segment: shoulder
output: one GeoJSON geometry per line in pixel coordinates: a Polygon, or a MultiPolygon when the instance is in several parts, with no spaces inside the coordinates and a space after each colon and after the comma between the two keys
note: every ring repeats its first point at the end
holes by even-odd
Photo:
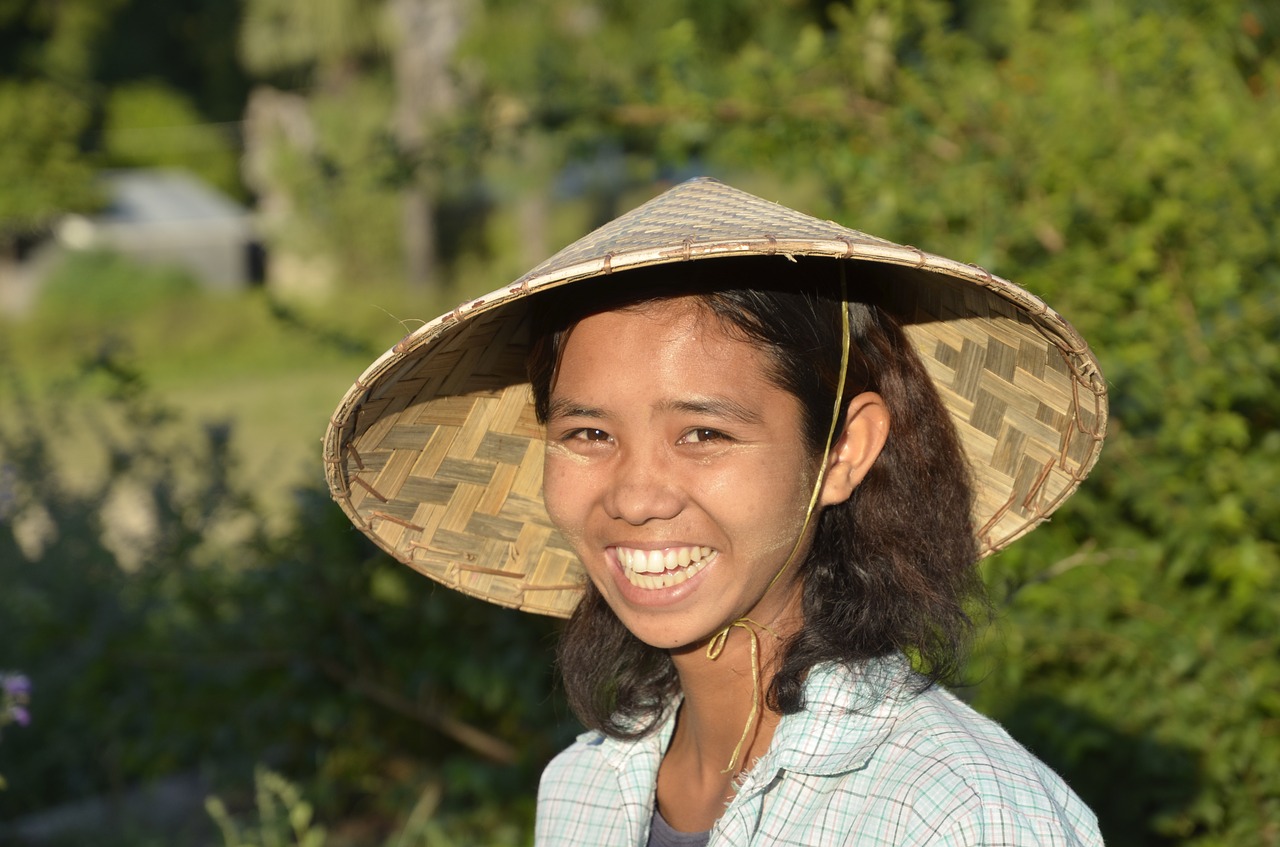
{"type": "Polygon", "coordinates": [[[1030,753],[994,721],[978,713],[939,686],[920,691],[903,663],[889,660],[855,670],[829,666],[815,672],[806,688],[807,708],[785,719],[778,732],[786,749],[776,764],[798,776],[814,798],[814,811],[829,827],[841,820],[862,820],[861,838],[873,844],[1002,844],[1101,845],[1094,815],[1055,772],[1030,753]],[[866,823],[874,820],[883,831],[880,843],[870,836],[866,823]]]}
{"type": "Polygon", "coordinates": [[[613,839],[618,843],[625,843],[625,822],[618,817],[617,771],[604,754],[605,737],[595,732],[587,732],[556,756],[543,771],[538,791],[536,825],[536,843],[540,845],[585,845],[613,839]]]}
{"type": "Polygon", "coordinates": [[[601,844],[634,844],[643,842],[652,812],[657,769],[674,724],[674,709],[668,709],[668,713],[653,732],[634,740],[608,738],[598,732],[586,732],[552,760],[544,770],[538,793],[536,829],[536,843],[541,847],[594,847],[601,844]]]}
{"type": "Polygon", "coordinates": [[[1025,832],[1048,844],[1101,843],[1093,813],[1060,776],[1009,735],[1001,725],[979,713],[940,687],[917,694],[902,709],[901,720],[882,754],[888,770],[918,787],[922,807],[940,812],[961,827],[993,830],[976,842],[965,833],[958,843],[1000,843],[995,834],[1025,832]]]}
{"type": "Polygon", "coordinates": [[[980,714],[942,688],[934,687],[904,699],[894,727],[873,759],[881,789],[910,806],[914,815],[936,827],[942,843],[969,844],[1102,844],[1095,817],[1059,775],[1023,747],[994,721],[980,714]]]}
{"type": "Polygon", "coordinates": [[[602,776],[610,771],[610,765],[604,753],[605,738],[600,732],[591,731],[582,734],[570,745],[554,757],[542,773],[539,790],[540,804],[543,797],[556,797],[560,796],[581,797],[586,789],[599,784],[602,776]]]}

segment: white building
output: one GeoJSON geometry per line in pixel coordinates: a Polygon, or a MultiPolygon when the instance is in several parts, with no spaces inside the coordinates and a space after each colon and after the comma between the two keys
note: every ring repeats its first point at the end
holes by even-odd
{"type": "Polygon", "coordinates": [[[95,215],[70,215],[57,226],[58,241],[70,249],[110,249],[137,261],[182,267],[204,284],[215,289],[236,289],[263,281],[263,256],[249,210],[189,173],[175,170],[140,169],[104,172],[101,179],[107,205],[95,215]]]}

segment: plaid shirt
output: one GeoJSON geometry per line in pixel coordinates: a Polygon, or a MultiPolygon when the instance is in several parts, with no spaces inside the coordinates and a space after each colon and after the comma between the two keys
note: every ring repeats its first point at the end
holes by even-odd
{"type": "MultiPolygon", "coordinates": [[[[997,725],[936,686],[916,696],[905,685],[911,679],[902,659],[873,661],[857,672],[835,665],[815,667],[806,682],[806,708],[781,720],[768,751],[747,773],[739,790],[711,831],[710,845],[931,845],[1008,847],[1103,844],[1094,815],[1052,770],[1035,758],[997,725]]],[[[645,846],[654,807],[657,770],[675,725],[674,703],[656,732],[636,742],[622,742],[589,731],[553,760],[543,774],[538,801],[536,843],[542,847],[645,846]]]]}

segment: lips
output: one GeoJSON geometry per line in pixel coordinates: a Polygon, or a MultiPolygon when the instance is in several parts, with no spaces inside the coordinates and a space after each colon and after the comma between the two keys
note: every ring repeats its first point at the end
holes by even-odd
{"type": "Polygon", "coordinates": [[[623,574],[632,585],[644,589],[660,589],[669,588],[691,579],[715,558],[716,552],[713,548],[702,546],[682,546],[648,550],[618,546],[612,548],[623,574]]]}

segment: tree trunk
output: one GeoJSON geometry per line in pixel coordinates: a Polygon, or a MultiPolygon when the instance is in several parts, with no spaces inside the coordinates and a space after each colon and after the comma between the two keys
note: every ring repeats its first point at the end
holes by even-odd
{"type": "Polygon", "coordinates": [[[436,241],[436,210],[432,199],[424,187],[414,184],[405,189],[402,195],[402,240],[404,252],[406,278],[410,286],[426,292],[433,292],[439,287],[436,241]]]}
{"type": "Polygon", "coordinates": [[[410,285],[425,292],[433,291],[439,287],[435,192],[439,187],[425,164],[429,159],[429,126],[455,107],[457,96],[449,65],[463,29],[462,0],[389,0],[388,10],[393,26],[393,63],[396,87],[394,126],[399,151],[406,161],[413,163],[413,175],[405,188],[402,206],[402,230],[407,280],[410,285]]]}

